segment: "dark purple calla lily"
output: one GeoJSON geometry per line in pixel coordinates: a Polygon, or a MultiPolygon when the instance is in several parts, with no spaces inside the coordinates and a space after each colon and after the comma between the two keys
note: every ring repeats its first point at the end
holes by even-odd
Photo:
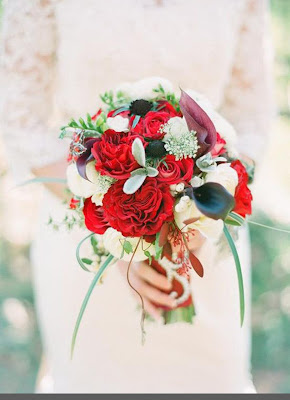
{"type": "Polygon", "coordinates": [[[198,152],[199,156],[203,155],[209,152],[215,146],[217,138],[217,133],[213,123],[209,117],[203,109],[185,92],[181,89],[181,96],[179,104],[188,126],[189,130],[193,130],[197,132],[197,137],[200,148],[198,152]]]}
{"type": "Polygon", "coordinates": [[[86,167],[87,163],[93,160],[94,158],[92,154],[91,155],[91,150],[95,142],[100,139],[94,138],[90,139],[88,139],[84,144],[84,146],[86,149],[77,160],[76,164],[77,166],[78,171],[81,177],[87,180],[89,180],[86,174],[86,167]]]}
{"type": "Polygon", "coordinates": [[[220,219],[224,220],[227,216],[230,211],[234,208],[235,202],[234,197],[221,185],[217,183],[213,182],[208,182],[199,187],[193,188],[194,187],[189,187],[185,189],[185,194],[189,196],[195,203],[200,212],[208,217],[216,220],[220,219]]]}

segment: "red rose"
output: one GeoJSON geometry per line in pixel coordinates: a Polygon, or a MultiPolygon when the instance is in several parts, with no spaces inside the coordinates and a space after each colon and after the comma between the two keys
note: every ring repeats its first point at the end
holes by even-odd
{"type": "Polygon", "coordinates": [[[248,214],[249,216],[252,212],[252,209],[251,205],[252,201],[253,198],[250,190],[247,185],[243,182],[240,182],[236,188],[235,193],[235,206],[233,210],[235,212],[240,215],[244,217],[248,214]]]}
{"type": "Polygon", "coordinates": [[[225,149],[226,142],[219,134],[218,132],[217,135],[217,139],[216,143],[214,147],[211,151],[212,158],[213,157],[217,157],[222,154],[226,152],[226,147],[225,149]]]}
{"type": "Polygon", "coordinates": [[[160,111],[168,113],[170,116],[171,117],[169,118],[179,116],[177,117],[182,117],[182,115],[181,111],[177,111],[173,106],[172,104],[167,101],[163,100],[162,101],[158,101],[158,111],[160,111]]]}
{"type": "Polygon", "coordinates": [[[176,160],[174,155],[167,155],[165,159],[165,163],[161,162],[160,166],[158,168],[159,173],[157,179],[161,182],[167,183],[169,185],[178,183],[182,181],[189,182],[193,175],[193,171],[194,163],[193,159],[187,158],[180,160],[176,160]]]}
{"type": "Polygon", "coordinates": [[[132,154],[132,143],[137,136],[136,134],[121,132],[116,132],[113,130],[107,130],[101,137],[100,139],[95,142],[92,148],[92,154],[96,161],[96,170],[100,172],[102,175],[106,175],[118,179],[126,179],[130,177],[130,172],[139,167],[139,166],[132,154]]]}
{"type": "Polygon", "coordinates": [[[133,124],[136,117],[134,114],[130,119],[129,126],[131,131],[138,134],[142,135],[146,138],[154,140],[158,140],[163,138],[164,133],[160,132],[160,128],[169,120],[170,116],[167,112],[161,112],[151,111],[146,114],[144,118],[140,118],[136,126],[133,129],[133,124]]]}
{"type": "Polygon", "coordinates": [[[164,124],[166,124],[170,117],[168,113],[164,112],[157,112],[151,111],[146,114],[146,115],[144,119],[144,129],[143,134],[146,138],[154,140],[159,140],[163,138],[164,137],[164,133],[159,131],[164,124]]]}
{"type": "Polygon", "coordinates": [[[236,160],[231,163],[231,167],[237,171],[239,183],[244,182],[246,185],[248,182],[248,176],[247,171],[243,164],[238,160],[236,160]]]}
{"type": "Polygon", "coordinates": [[[248,181],[248,175],[246,169],[243,165],[239,160],[236,160],[231,163],[231,167],[237,171],[238,177],[238,184],[235,191],[235,206],[233,211],[240,215],[244,217],[248,214],[250,215],[252,212],[251,204],[253,198],[250,190],[247,185],[248,181]]]}
{"type": "Polygon", "coordinates": [[[89,230],[98,234],[104,234],[108,227],[110,226],[107,220],[105,219],[104,214],[104,210],[102,206],[96,206],[91,200],[91,198],[89,198],[85,200],[83,211],[85,219],[85,224],[86,226],[89,230]]]}
{"type": "Polygon", "coordinates": [[[125,237],[139,237],[145,235],[153,235],[160,231],[162,226],[165,221],[172,220],[173,216],[173,212],[174,200],[170,193],[168,185],[158,183],[155,178],[146,178],[144,184],[133,194],[128,195],[123,192],[123,186],[125,181],[119,181],[112,185],[105,195],[103,200],[104,214],[111,226],[122,233],[125,237]]]}
{"type": "Polygon", "coordinates": [[[133,124],[136,117],[137,116],[133,115],[130,118],[129,123],[129,127],[130,131],[143,136],[144,132],[144,122],[143,118],[140,117],[139,121],[138,122],[134,128],[133,129],[133,124]]]}

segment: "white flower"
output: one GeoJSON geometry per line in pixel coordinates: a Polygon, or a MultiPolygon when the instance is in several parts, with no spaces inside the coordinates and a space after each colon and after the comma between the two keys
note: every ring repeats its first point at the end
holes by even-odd
{"type": "Polygon", "coordinates": [[[232,168],[231,167],[229,163],[222,163],[224,164],[220,164],[212,171],[208,172],[205,178],[206,183],[207,182],[215,182],[220,184],[223,186],[233,195],[235,194],[235,190],[238,183],[238,175],[236,171],[232,168]]]}
{"type": "Polygon", "coordinates": [[[205,237],[210,240],[215,241],[217,241],[221,235],[223,231],[224,222],[221,219],[217,220],[203,216],[200,219],[193,223],[189,225],[189,228],[197,230],[205,237]]]}
{"type": "Polygon", "coordinates": [[[123,132],[128,130],[129,120],[128,118],[125,118],[119,115],[116,116],[107,118],[107,124],[109,128],[117,132],[123,132]]]}
{"type": "Polygon", "coordinates": [[[86,198],[91,196],[95,193],[96,189],[95,185],[87,180],[83,178],[80,176],[75,163],[71,163],[67,168],[66,174],[67,176],[67,181],[68,187],[73,194],[80,197],[84,197],[86,198]]]}
{"type": "Polygon", "coordinates": [[[204,179],[200,177],[196,176],[192,178],[190,182],[191,186],[194,187],[199,187],[204,184],[204,179]]]}
{"type": "Polygon", "coordinates": [[[97,205],[102,205],[102,200],[105,194],[108,190],[111,185],[115,180],[106,176],[102,176],[95,168],[95,162],[93,161],[88,163],[86,167],[86,173],[88,180],[85,179],[80,176],[75,163],[70,164],[67,169],[67,180],[68,186],[72,193],[77,196],[87,198],[92,196],[92,201],[97,205]]]}
{"type": "Polygon", "coordinates": [[[203,215],[198,209],[195,204],[193,200],[186,202],[181,202],[182,197],[175,207],[174,215],[177,226],[185,232],[186,232],[190,229],[194,229],[199,231],[203,236],[209,239],[214,241],[218,240],[223,230],[223,220],[214,220],[203,215]],[[184,221],[188,220],[194,218],[198,218],[198,220],[188,225],[184,225],[184,221]]]}
{"type": "Polygon", "coordinates": [[[173,87],[171,83],[166,79],[159,77],[150,77],[134,82],[130,83],[126,82],[117,87],[116,92],[120,91],[127,97],[133,100],[140,99],[150,100],[156,97],[156,92],[152,91],[160,85],[164,88],[165,92],[173,92],[173,87]]]}
{"type": "Polygon", "coordinates": [[[98,206],[101,206],[103,203],[103,199],[105,194],[103,193],[96,193],[91,197],[91,201],[98,206]]]}
{"type": "Polygon", "coordinates": [[[188,134],[188,128],[185,119],[180,117],[174,117],[169,119],[162,129],[165,134],[164,138],[166,139],[166,137],[169,138],[172,136],[176,138],[179,138],[180,136],[188,134]]]}
{"type": "Polygon", "coordinates": [[[162,131],[166,133],[165,134],[163,140],[165,144],[165,148],[169,154],[173,154],[177,160],[188,157],[193,158],[196,156],[197,151],[199,147],[195,131],[189,131],[186,122],[183,118],[177,117],[173,117],[162,127],[162,131]]]}
{"type": "MultiPolygon", "coordinates": [[[[123,252],[123,244],[125,240],[131,243],[133,250],[136,248],[139,238],[133,237],[134,238],[128,237],[124,237],[121,233],[116,230],[112,228],[108,228],[103,236],[103,242],[105,247],[107,251],[115,257],[119,259],[121,258],[122,253],[124,253],[122,260],[126,261],[130,261],[132,257],[132,253],[128,254],[125,252],[123,252]]],[[[133,262],[136,262],[145,260],[148,258],[144,254],[143,250],[148,250],[153,257],[155,253],[154,249],[154,245],[151,245],[143,240],[143,247],[141,242],[134,256],[133,262]]]]}
{"type": "Polygon", "coordinates": [[[86,174],[90,182],[91,181],[94,185],[95,183],[96,192],[105,194],[115,180],[113,178],[103,175],[100,174],[95,168],[95,161],[90,161],[86,166],[86,174]]]}

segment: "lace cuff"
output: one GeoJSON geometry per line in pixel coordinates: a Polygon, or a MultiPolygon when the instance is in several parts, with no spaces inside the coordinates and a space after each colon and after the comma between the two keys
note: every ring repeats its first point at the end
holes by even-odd
{"type": "Polygon", "coordinates": [[[54,10],[56,0],[9,0],[4,3],[2,34],[2,68],[4,75],[4,99],[2,107],[2,128],[4,141],[6,145],[9,161],[11,165],[15,164],[24,169],[43,166],[53,162],[64,156],[67,146],[58,139],[58,131],[52,128],[50,122],[53,111],[53,95],[54,69],[56,36],[54,10]]]}
{"type": "Polygon", "coordinates": [[[272,62],[272,51],[269,33],[267,6],[266,0],[247,0],[245,4],[244,14],[241,22],[239,38],[236,54],[232,68],[231,78],[225,91],[225,96],[221,111],[235,127],[238,133],[238,150],[254,160],[258,162],[264,152],[268,137],[271,121],[274,115],[272,80],[272,73],[271,68],[272,62]]]}

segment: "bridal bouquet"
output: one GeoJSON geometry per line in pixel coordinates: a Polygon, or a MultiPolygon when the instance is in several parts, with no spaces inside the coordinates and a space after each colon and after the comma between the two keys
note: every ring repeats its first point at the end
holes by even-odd
{"type": "Polygon", "coordinates": [[[92,290],[106,268],[120,258],[128,262],[128,280],[130,285],[130,263],[144,260],[159,272],[167,276],[172,283],[171,295],[176,299],[177,307],[174,311],[164,308],[164,323],[180,321],[192,322],[194,310],[189,281],[189,272],[192,268],[201,278],[204,273],[203,265],[191,250],[190,241],[198,231],[208,239],[217,241],[224,232],[234,257],[239,285],[241,324],[244,316],[244,299],[241,267],[235,245],[227,225],[242,225],[247,214],[251,214],[252,195],[248,187],[250,173],[238,158],[234,147],[235,135],[233,127],[215,111],[204,97],[194,92],[181,91],[180,97],[174,94],[169,82],[161,80],[159,84],[151,79],[124,85],[114,92],[108,92],[101,96],[103,105],[94,116],[87,115],[86,119],[73,120],[61,129],[61,138],[70,138],[67,177],[68,187],[72,194],[69,207],[75,214],[73,222],[85,226],[91,233],[82,240],[77,249],[77,259],[84,269],[96,273],[80,311],[73,338],[74,343],[81,319],[92,290]],[[80,258],[80,247],[88,238],[91,242],[93,258],[80,258]]]}

